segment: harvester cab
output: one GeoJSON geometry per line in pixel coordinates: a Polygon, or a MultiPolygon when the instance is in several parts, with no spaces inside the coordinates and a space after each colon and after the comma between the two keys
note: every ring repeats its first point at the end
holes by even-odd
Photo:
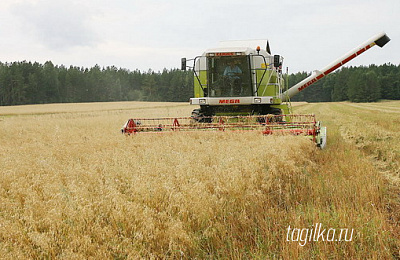
{"type": "Polygon", "coordinates": [[[123,127],[122,132],[126,134],[141,132],[185,131],[206,130],[239,130],[243,131],[252,130],[260,130],[263,134],[286,133],[310,136],[319,148],[324,148],[326,144],[326,127],[316,120],[315,115],[293,115],[290,106],[290,98],[372,47],[376,45],[383,47],[391,39],[383,32],[374,36],[322,69],[317,71],[305,79],[290,88],[285,88],[285,78],[282,72],[283,57],[279,55],[272,55],[269,46],[269,42],[240,41],[222,42],[218,48],[208,49],[202,55],[190,60],[183,58],[181,62],[182,70],[189,68],[194,72],[194,98],[190,98],[190,104],[200,106],[193,110],[191,117],[171,118],[143,118],[129,119],[123,127]],[[187,61],[193,61],[193,66],[188,66],[187,61]],[[266,46],[265,50],[260,48],[260,46],[266,46]]]}
{"type": "MultiPolygon", "coordinates": [[[[233,41],[220,43],[220,47],[206,50],[202,55],[194,58],[194,66],[192,67],[194,74],[194,98],[189,99],[192,105],[199,105],[200,109],[193,110],[193,116],[201,121],[203,117],[222,116],[229,116],[268,115],[266,114],[276,115],[284,113],[288,115],[289,111],[287,106],[283,106],[280,97],[284,88],[285,82],[283,76],[282,69],[283,57],[276,55],[274,56],[270,54],[269,45],[267,41],[233,41]],[[260,45],[268,47],[261,50],[260,45]]],[[[182,59],[182,69],[186,69],[186,60],[182,59]]]]}

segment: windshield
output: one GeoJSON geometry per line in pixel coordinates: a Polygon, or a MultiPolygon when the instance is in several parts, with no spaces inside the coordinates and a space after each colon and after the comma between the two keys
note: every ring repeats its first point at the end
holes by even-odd
{"type": "Polygon", "coordinates": [[[208,96],[213,97],[229,97],[252,96],[252,91],[249,61],[249,56],[216,56],[208,57],[207,61],[208,69],[208,96]]]}

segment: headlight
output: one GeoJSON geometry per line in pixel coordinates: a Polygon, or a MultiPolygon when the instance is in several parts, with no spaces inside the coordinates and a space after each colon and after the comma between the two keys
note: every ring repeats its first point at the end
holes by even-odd
{"type": "Polygon", "coordinates": [[[261,103],[261,98],[254,98],[254,103],[261,103]]]}
{"type": "Polygon", "coordinates": [[[199,104],[206,104],[206,99],[199,99],[199,104]]]}

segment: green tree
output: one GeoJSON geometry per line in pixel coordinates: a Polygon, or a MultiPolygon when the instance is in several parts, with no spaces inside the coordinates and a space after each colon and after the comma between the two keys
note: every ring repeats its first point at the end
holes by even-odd
{"type": "Polygon", "coordinates": [[[374,102],[378,101],[381,97],[381,89],[377,74],[372,70],[368,70],[362,77],[364,89],[364,92],[363,92],[365,96],[363,100],[363,101],[370,102],[374,102]]]}
{"type": "Polygon", "coordinates": [[[45,100],[43,100],[44,103],[48,103],[59,102],[61,101],[60,95],[58,74],[58,70],[53,64],[51,61],[48,61],[44,64],[43,69],[43,76],[42,87],[44,88],[45,100]]]}
{"type": "Polygon", "coordinates": [[[157,92],[157,86],[156,75],[153,71],[149,70],[147,74],[144,75],[144,78],[142,88],[143,89],[146,101],[156,101],[157,99],[156,97],[158,93],[157,92]]]}
{"type": "Polygon", "coordinates": [[[332,96],[331,100],[334,101],[343,101],[348,100],[347,91],[348,93],[348,89],[349,69],[345,67],[339,71],[330,75],[329,76],[330,81],[333,86],[332,92],[332,96]]]}

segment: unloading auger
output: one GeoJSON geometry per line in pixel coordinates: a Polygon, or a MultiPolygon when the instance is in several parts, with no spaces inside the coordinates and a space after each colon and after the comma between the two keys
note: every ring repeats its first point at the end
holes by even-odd
{"type": "Polygon", "coordinates": [[[311,136],[318,147],[324,148],[326,144],[326,128],[312,115],[296,115],[291,112],[290,98],[372,47],[376,45],[383,47],[391,39],[383,32],[374,36],[331,63],[285,91],[285,81],[282,71],[283,57],[279,55],[271,55],[269,41],[262,41],[266,46],[265,50],[260,48],[259,42],[249,41],[236,41],[222,42],[218,48],[208,49],[203,54],[192,59],[194,66],[188,67],[186,58],[182,58],[182,71],[191,68],[194,74],[194,98],[190,98],[190,104],[200,106],[193,110],[191,117],[155,118],[139,118],[129,119],[121,129],[122,133],[128,134],[144,132],[191,131],[203,130],[208,131],[223,131],[238,130],[242,131],[259,130],[264,134],[287,133],[298,135],[311,136]]]}

